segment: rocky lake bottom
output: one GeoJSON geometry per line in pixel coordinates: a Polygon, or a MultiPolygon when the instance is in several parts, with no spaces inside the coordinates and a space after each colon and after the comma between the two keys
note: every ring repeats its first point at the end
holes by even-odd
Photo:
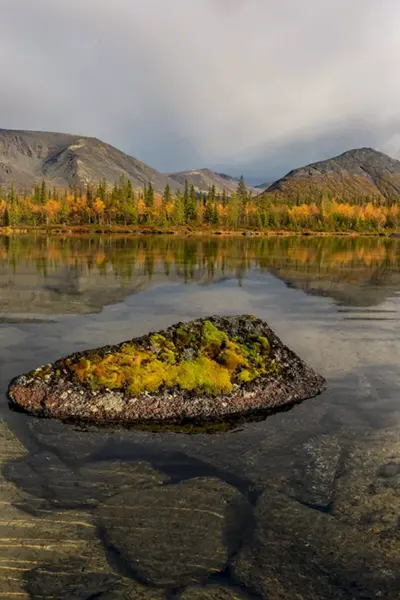
{"type": "Polygon", "coordinates": [[[398,598],[400,589],[400,240],[383,239],[292,238],[281,239],[67,238],[26,237],[0,238],[0,475],[0,598],[45,599],[279,600],[398,598]],[[234,430],[212,434],[76,427],[53,420],[40,420],[10,411],[5,394],[10,378],[73,352],[115,343],[200,316],[252,313],[267,321],[281,339],[328,380],[327,392],[258,422],[241,423],[234,430]]]}

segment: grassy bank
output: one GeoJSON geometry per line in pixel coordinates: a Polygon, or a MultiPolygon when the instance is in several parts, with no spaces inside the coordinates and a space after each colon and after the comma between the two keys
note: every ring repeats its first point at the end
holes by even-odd
{"type": "Polygon", "coordinates": [[[186,226],[169,228],[160,228],[152,226],[122,226],[118,225],[106,226],[93,225],[81,226],[74,226],[55,225],[47,226],[0,227],[0,235],[32,234],[57,235],[102,235],[106,234],[125,235],[160,235],[183,236],[249,236],[253,237],[274,236],[347,236],[382,237],[400,236],[400,231],[390,230],[361,232],[353,230],[327,231],[318,231],[306,229],[256,229],[244,228],[232,229],[207,226],[193,228],[186,226]]]}

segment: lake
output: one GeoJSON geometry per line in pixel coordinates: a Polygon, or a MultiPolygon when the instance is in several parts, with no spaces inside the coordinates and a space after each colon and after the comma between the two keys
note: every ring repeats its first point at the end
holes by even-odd
{"type": "Polygon", "coordinates": [[[400,239],[340,237],[193,238],[161,237],[55,237],[27,236],[0,237],[0,505],[0,598],[41,598],[173,600],[282,600],[398,598],[400,586],[400,239]],[[11,377],[76,351],[118,342],[183,321],[215,314],[253,314],[265,319],[276,334],[329,382],[325,393],[262,421],[245,423],[230,431],[211,434],[79,428],[50,420],[39,420],[9,410],[5,393],[11,377]]]}

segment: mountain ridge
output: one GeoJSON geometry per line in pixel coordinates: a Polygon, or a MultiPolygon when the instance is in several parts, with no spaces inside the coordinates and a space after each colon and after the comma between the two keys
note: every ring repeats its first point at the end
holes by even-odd
{"type": "Polygon", "coordinates": [[[63,133],[6,129],[2,128],[0,132],[0,184],[7,185],[14,183],[17,188],[31,188],[43,179],[50,185],[60,187],[84,186],[90,183],[96,183],[104,179],[111,184],[122,175],[128,177],[135,188],[142,187],[151,181],[157,190],[164,189],[168,182],[173,190],[179,189],[178,185],[166,176],[133,157],[94,137],[63,133]]]}
{"type": "MultiPolygon", "coordinates": [[[[212,185],[214,185],[217,193],[221,193],[225,190],[228,193],[235,192],[239,183],[239,178],[232,176],[206,168],[201,168],[169,173],[167,174],[175,181],[183,185],[185,184],[185,180],[187,180],[189,185],[193,185],[197,192],[207,193],[212,185]]],[[[247,186],[249,190],[257,191],[254,186],[247,186]]]]}
{"type": "Polygon", "coordinates": [[[9,186],[12,182],[18,190],[27,191],[43,180],[49,185],[62,188],[85,187],[88,183],[96,184],[105,179],[111,185],[123,175],[130,179],[134,189],[142,189],[151,182],[156,192],[163,192],[167,183],[173,192],[183,191],[186,178],[189,185],[193,185],[198,192],[207,192],[213,184],[218,194],[225,189],[228,194],[235,190],[239,180],[224,173],[217,173],[207,168],[171,173],[163,173],[96,137],[47,131],[19,130],[0,128],[0,185],[9,186]]]}
{"type": "MultiPolygon", "coordinates": [[[[168,173],[162,173],[146,164],[97,138],[75,134],[29,130],[19,130],[0,128],[0,185],[10,186],[12,182],[18,191],[29,191],[43,180],[50,186],[61,188],[84,187],[89,184],[96,184],[105,179],[109,185],[119,180],[122,175],[130,180],[134,189],[142,189],[151,182],[156,192],[162,193],[168,183],[172,192],[183,191],[186,181],[198,192],[207,193],[213,185],[218,193],[226,191],[228,195],[237,190],[239,178],[204,168],[168,173]]],[[[287,202],[307,202],[319,200],[326,196],[340,200],[353,202],[357,200],[371,198],[382,201],[398,201],[400,194],[400,161],[369,147],[349,149],[334,157],[308,164],[292,170],[272,183],[247,187],[260,197],[287,202]]]]}
{"type": "Polygon", "coordinates": [[[328,159],[316,162],[291,170],[287,174],[270,185],[261,195],[281,195],[289,199],[313,194],[330,193],[344,200],[362,197],[371,197],[389,200],[400,196],[400,161],[370,147],[363,147],[348,150],[338,155],[328,159]]]}

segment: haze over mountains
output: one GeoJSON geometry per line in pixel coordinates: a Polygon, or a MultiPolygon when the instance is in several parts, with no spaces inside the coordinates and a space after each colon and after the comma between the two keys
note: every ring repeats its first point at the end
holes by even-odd
{"type": "MultiPolygon", "coordinates": [[[[229,194],[237,189],[238,179],[222,173],[217,173],[209,169],[192,170],[165,174],[161,173],[142,162],[97,139],[83,136],[49,132],[21,131],[0,129],[0,184],[7,187],[13,182],[18,190],[31,190],[33,186],[44,179],[48,185],[62,188],[83,187],[89,183],[95,184],[104,179],[111,184],[124,175],[132,181],[134,189],[141,189],[150,182],[157,192],[162,192],[168,182],[172,191],[183,190],[186,179],[199,192],[207,192],[213,184],[218,192],[225,190],[229,194]]],[[[400,196],[400,162],[369,147],[347,151],[336,157],[292,170],[287,175],[271,184],[263,184],[252,189],[253,193],[285,198],[289,200],[329,193],[334,197],[348,201],[357,198],[373,197],[389,200],[400,196]]]]}
{"type": "Polygon", "coordinates": [[[218,173],[208,169],[200,169],[198,170],[190,170],[174,173],[170,173],[169,176],[175,181],[183,186],[186,179],[189,185],[193,184],[196,190],[203,192],[207,192],[213,184],[215,187],[217,192],[221,192],[224,190],[228,193],[234,192],[237,188],[239,178],[233,177],[222,173],[218,173]]]}

